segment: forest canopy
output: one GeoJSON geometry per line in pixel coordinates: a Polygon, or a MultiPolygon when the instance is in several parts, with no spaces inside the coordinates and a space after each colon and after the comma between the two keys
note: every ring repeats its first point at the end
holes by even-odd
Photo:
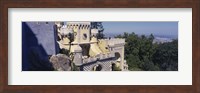
{"type": "Polygon", "coordinates": [[[125,32],[124,34],[115,36],[115,38],[125,38],[125,43],[126,41],[125,48],[125,58],[129,67],[129,70],[134,71],[177,71],[178,69],[178,40],[176,39],[172,40],[172,42],[156,43],[153,42],[154,38],[155,37],[151,34],[150,36],[140,35],[142,36],[137,35],[134,33],[127,33],[125,32]]]}

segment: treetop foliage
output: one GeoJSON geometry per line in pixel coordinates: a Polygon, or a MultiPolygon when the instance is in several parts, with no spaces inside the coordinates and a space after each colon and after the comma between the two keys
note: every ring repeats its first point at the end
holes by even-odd
{"type": "Polygon", "coordinates": [[[125,43],[126,41],[125,48],[125,59],[126,59],[129,66],[129,70],[146,71],[177,71],[178,69],[178,40],[173,40],[172,42],[160,43],[153,43],[154,38],[153,34],[152,34],[148,36],[143,35],[139,36],[133,32],[134,33],[126,33],[126,32],[122,35],[117,35],[116,38],[125,38],[125,43]]]}

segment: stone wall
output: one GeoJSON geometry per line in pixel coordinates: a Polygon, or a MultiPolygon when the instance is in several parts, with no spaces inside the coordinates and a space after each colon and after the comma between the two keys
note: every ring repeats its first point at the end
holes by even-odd
{"type": "Polygon", "coordinates": [[[54,22],[22,22],[22,69],[23,71],[28,70],[29,70],[30,66],[31,66],[30,61],[33,61],[30,59],[31,53],[31,52],[33,48],[38,50],[39,55],[42,55],[39,57],[43,58],[48,57],[50,55],[57,54],[59,52],[59,48],[57,43],[56,40],[57,35],[54,26],[54,22]]]}

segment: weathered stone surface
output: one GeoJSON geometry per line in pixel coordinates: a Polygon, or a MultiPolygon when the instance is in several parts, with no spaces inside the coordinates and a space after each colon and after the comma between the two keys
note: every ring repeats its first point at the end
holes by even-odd
{"type": "Polygon", "coordinates": [[[49,60],[51,61],[49,62],[51,62],[54,69],[60,71],[70,71],[71,69],[71,64],[70,59],[67,55],[63,54],[59,54],[55,55],[52,55],[49,60]]]}
{"type": "Polygon", "coordinates": [[[32,64],[30,64],[32,60],[33,59],[28,59],[31,57],[29,57],[32,50],[31,51],[31,47],[37,47],[40,51],[40,55],[44,57],[46,57],[50,55],[57,54],[59,51],[59,47],[56,41],[57,35],[56,31],[55,30],[54,22],[22,22],[22,57],[22,70],[25,71],[29,70],[32,64]]]}

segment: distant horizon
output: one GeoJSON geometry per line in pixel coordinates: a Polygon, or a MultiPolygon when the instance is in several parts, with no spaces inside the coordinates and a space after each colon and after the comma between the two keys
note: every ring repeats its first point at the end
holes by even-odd
{"type": "Polygon", "coordinates": [[[155,36],[167,37],[174,38],[178,38],[178,22],[102,22],[102,24],[104,28],[104,34],[107,36],[112,36],[122,34],[125,32],[130,33],[134,32],[135,34],[142,35],[148,35],[153,34],[155,36]]]}
{"type": "MultiPolygon", "coordinates": [[[[178,36],[176,35],[160,35],[152,34],[154,37],[160,37],[165,38],[178,39],[178,36]]],[[[125,33],[123,32],[121,33],[104,33],[105,37],[113,37],[117,35],[123,35],[125,33]]],[[[137,35],[142,35],[149,36],[150,34],[140,34],[134,33],[137,35]]],[[[126,32],[126,33],[131,34],[131,33],[126,32]]]]}

